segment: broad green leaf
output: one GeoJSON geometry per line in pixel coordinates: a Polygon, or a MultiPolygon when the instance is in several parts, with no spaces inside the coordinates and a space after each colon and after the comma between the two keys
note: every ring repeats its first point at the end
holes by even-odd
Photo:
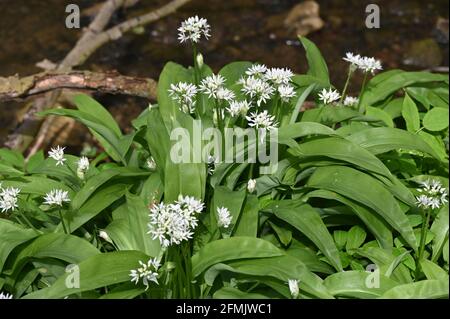
{"type": "Polygon", "coordinates": [[[213,298],[216,299],[268,299],[271,297],[268,297],[262,294],[258,293],[250,293],[244,292],[236,288],[230,287],[222,287],[222,288],[218,290],[213,294],[213,298]]]}
{"type": "Polygon", "coordinates": [[[383,122],[386,126],[390,127],[394,127],[394,123],[393,123],[392,119],[388,113],[383,110],[384,109],[368,106],[364,109],[366,109],[366,114],[368,117],[372,117],[378,119],[383,122]]]}
{"type": "Polygon", "coordinates": [[[325,156],[334,159],[347,162],[359,167],[384,176],[388,178],[393,178],[390,172],[386,167],[378,158],[364,148],[345,139],[336,137],[328,137],[305,142],[298,144],[295,148],[291,148],[289,152],[294,155],[302,158],[305,157],[325,156]]]}
{"type": "Polygon", "coordinates": [[[68,288],[66,284],[67,277],[71,275],[71,273],[64,274],[50,287],[39,290],[25,296],[24,299],[56,299],[61,298],[82,292],[112,285],[119,283],[130,281],[130,270],[135,269],[139,267],[139,261],[147,261],[149,257],[141,252],[135,251],[120,251],[116,252],[99,254],[91,257],[79,263],[80,284],[79,288],[68,288]]]}
{"type": "Polygon", "coordinates": [[[238,191],[232,191],[227,188],[223,186],[217,186],[214,192],[212,212],[211,216],[213,221],[217,222],[217,209],[223,207],[227,208],[230,212],[232,217],[231,223],[229,227],[225,229],[222,226],[221,232],[227,236],[231,234],[240,217],[241,211],[246,195],[245,189],[238,191]]]}
{"type": "Polygon", "coordinates": [[[346,250],[349,251],[359,248],[365,241],[367,235],[364,229],[359,226],[355,225],[348,232],[348,234],[346,246],[346,250]]]}
{"type": "Polygon", "coordinates": [[[427,279],[432,280],[434,279],[439,280],[448,281],[449,277],[448,272],[443,269],[433,262],[425,259],[420,260],[420,265],[422,270],[425,274],[427,278],[427,279]]]}
{"type": "Polygon", "coordinates": [[[4,219],[0,219],[0,273],[10,253],[18,246],[38,236],[38,233],[31,229],[27,229],[22,226],[15,223],[11,221],[4,219]]]}
{"type": "Polygon", "coordinates": [[[253,195],[247,195],[246,200],[244,204],[240,218],[235,228],[234,235],[235,236],[257,237],[259,221],[259,205],[257,197],[253,195]]]}
{"type": "Polygon", "coordinates": [[[449,126],[449,110],[444,108],[434,107],[436,108],[434,108],[427,112],[423,119],[423,125],[427,130],[432,131],[441,131],[445,129],[449,126]]]}
{"type": "Polygon", "coordinates": [[[305,37],[299,37],[300,40],[305,50],[309,68],[307,74],[318,78],[325,83],[330,84],[329,77],[328,68],[325,61],[322,56],[321,52],[314,43],[309,40],[305,37]]]}
{"type": "Polygon", "coordinates": [[[202,247],[199,252],[195,254],[192,258],[193,276],[196,277],[208,268],[215,264],[236,259],[251,258],[259,258],[281,256],[285,254],[282,251],[267,241],[262,239],[247,237],[232,237],[224,239],[218,240],[209,243],[202,247]]]}
{"type": "Polygon", "coordinates": [[[293,226],[310,239],[321,251],[325,255],[336,270],[341,271],[343,270],[338,251],[332,237],[317,211],[308,204],[300,205],[302,204],[286,205],[282,202],[278,202],[271,207],[275,216],[293,226]]]}
{"type": "Polygon", "coordinates": [[[374,128],[358,132],[347,137],[351,141],[357,144],[375,154],[375,155],[388,152],[392,150],[402,149],[419,151],[430,155],[439,160],[444,160],[419,136],[411,133],[404,130],[385,127],[381,127],[379,128],[374,128]]]}
{"type": "Polygon", "coordinates": [[[405,96],[403,100],[402,109],[402,115],[405,120],[407,129],[408,131],[413,133],[417,132],[420,128],[420,119],[418,110],[416,105],[412,99],[410,98],[408,94],[405,94],[405,96]]]}
{"type": "Polygon", "coordinates": [[[373,273],[365,271],[346,271],[333,274],[327,277],[324,281],[325,286],[331,294],[337,297],[346,297],[368,299],[380,297],[388,290],[398,285],[395,281],[381,274],[373,273]]]}
{"type": "Polygon", "coordinates": [[[310,178],[308,182],[308,187],[319,188],[323,188],[340,194],[356,201],[369,207],[375,211],[386,220],[386,222],[398,231],[413,249],[417,249],[416,239],[412,229],[406,216],[402,211],[398,203],[388,190],[377,180],[366,174],[351,168],[342,166],[330,166],[328,167],[321,167],[316,170],[310,178]],[[357,189],[354,185],[358,185],[357,189]]]}
{"type": "Polygon", "coordinates": [[[434,236],[432,244],[432,262],[436,262],[440,256],[443,250],[443,247],[445,243],[446,239],[448,239],[449,231],[449,209],[448,205],[444,205],[440,210],[430,229],[434,236]]]}
{"type": "Polygon", "coordinates": [[[383,299],[435,299],[448,298],[449,294],[449,284],[448,280],[425,280],[421,281],[397,286],[392,288],[384,293],[381,297],[383,299]]]}

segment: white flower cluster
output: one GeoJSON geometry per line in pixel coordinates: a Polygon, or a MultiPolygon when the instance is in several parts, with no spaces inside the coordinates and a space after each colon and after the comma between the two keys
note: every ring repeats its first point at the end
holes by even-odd
{"type": "Polygon", "coordinates": [[[64,202],[70,202],[70,199],[67,191],[64,191],[60,189],[54,189],[45,195],[44,200],[44,204],[51,205],[59,206],[63,207],[64,202]]]}
{"type": "Polygon", "coordinates": [[[345,105],[343,106],[348,106],[353,107],[357,105],[358,105],[359,101],[359,99],[355,97],[347,96],[346,96],[343,103],[345,105]]]}
{"type": "Polygon", "coordinates": [[[331,104],[335,101],[340,99],[341,96],[337,90],[332,90],[334,89],[330,88],[328,90],[324,88],[319,94],[319,100],[323,102],[323,104],[327,105],[331,104]]]}
{"type": "Polygon", "coordinates": [[[85,174],[88,170],[90,165],[89,160],[87,157],[84,156],[80,158],[77,163],[77,175],[80,179],[84,179],[85,174]]]}
{"type": "Polygon", "coordinates": [[[13,295],[11,294],[0,292],[0,300],[3,299],[3,300],[6,299],[13,299],[13,295]]]}
{"type": "Polygon", "coordinates": [[[193,84],[182,82],[178,82],[180,83],[170,85],[169,94],[173,100],[180,104],[180,110],[185,113],[195,113],[195,103],[196,105],[195,97],[197,93],[197,87],[193,84]]]}
{"type": "Polygon", "coordinates": [[[150,158],[147,159],[146,164],[147,168],[151,170],[155,170],[157,165],[156,164],[156,163],[153,157],[151,155],[150,158]]]}
{"type": "Polygon", "coordinates": [[[210,36],[210,26],[205,18],[199,18],[198,16],[194,16],[187,19],[187,20],[183,21],[181,25],[178,29],[179,33],[178,38],[181,43],[185,42],[190,41],[197,44],[203,35],[207,40],[210,36]]]}
{"type": "Polygon", "coordinates": [[[232,219],[231,213],[230,212],[227,208],[223,207],[218,207],[217,210],[217,216],[218,226],[220,227],[227,228],[230,226],[232,219]]]}
{"type": "Polygon", "coordinates": [[[416,196],[417,203],[419,207],[436,209],[439,208],[447,203],[448,191],[445,187],[443,187],[440,181],[436,180],[428,180],[420,183],[422,187],[417,189],[420,195],[416,196]]]}
{"type": "Polygon", "coordinates": [[[247,183],[247,189],[249,193],[253,193],[255,191],[256,187],[256,180],[254,179],[250,179],[247,183]]]}
{"type": "Polygon", "coordinates": [[[150,210],[150,221],[148,225],[149,229],[148,233],[152,236],[153,239],[158,239],[163,247],[167,247],[174,244],[178,245],[183,241],[192,239],[194,229],[198,226],[197,214],[202,212],[205,204],[193,197],[186,196],[184,197],[180,195],[177,201],[172,204],[161,203],[153,206],[150,210]]]}
{"type": "Polygon", "coordinates": [[[289,279],[288,282],[289,287],[291,295],[295,300],[298,297],[299,293],[299,280],[291,279],[289,279]]]}
{"type": "Polygon", "coordinates": [[[268,69],[265,65],[259,64],[254,64],[245,72],[248,77],[242,77],[237,83],[242,85],[241,91],[253,100],[256,100],[256,104],[259,106],[269,100],[277,91],[282,101],[287,102],[296,95],[294,88],[290,83],[293,76],[294,75],[292,71],[286,68],[272,68],[268,69]]]}
{"type": "Polygon", "coordinates": [[[266,109],[262,112],[258,113],[254,112],[249,114],[251,115],[245,117],[247,120],[250,127],[253,127],[259,129],[259,128],[269,130],[276,128],[278,124],[277,124],[275,120],[275,116],[271,116],[266,109]]]}
{"type": "Polygon", "coordinates": [[[354,53],[348,52],[347,52],[345,57],[342,59],[350,63],[351,65],[352,70],[360,69],[362,71],[366,73],[370,72],[374,75],[375,71],[382,70],[382,66],[380,61],[372,57],[368,57],[357,55],[352,54],[354,53]]]}
{"type": "Polygon", "coordinates": [[[56,166],[60,165],[64,165],[64,161],[66,161],[66,158],[64,158],[64,151],[65,147],[62,147],[62,149],[59,145],[55,148],[51,148],[51,149],[48,153],[49,157],[55,160],[56,162],[56,166]]]}
{"type": "Polygon", "coordinates": [[[10,187],[3,189],[1,183],[0,184],[0,209],[2,213],[8,212],[9,210],[13,211],[18,207],[17,202],[17,197],[20,193],[20,189],[12,187],[10,187]]]}
{"type": "Polygon", "coordinates": [[[240,115],[241,115],[245,116],[250,108],[251,108],[251,104],[247,101],[245,100],[243,101],[231,101],[226,109],[230,114],[232,117],[236,117],[240,115]]]}
{"type": "Polygon", "coordinates": [[[158,284],[158,270],[160,266],[159,262],[156,258],[152,258],[146,263],[139,261],[140,267],[134,270],[130,270],[131,281],[137,285],[141,279],[143,283],[146,287],[146,291],[149,287],[151,281],[158,284]]]}

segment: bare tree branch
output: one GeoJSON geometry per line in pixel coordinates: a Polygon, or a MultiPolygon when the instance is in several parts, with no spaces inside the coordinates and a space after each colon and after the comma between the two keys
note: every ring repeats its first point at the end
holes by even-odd
{"type": "Polygon", "coordinates": [[[56,72],[45,72],[22,78],[16,76],[7,78],[0,77],[0,102],[10,100],[21,99],[59,89],[75,89],[94,90],[101,93],[120,94],[142,97],[155,100],[156,96],[157,83],[152,79],[131,77],[122,75],[115,72],[103,73],[84,71],[73,71],[64,73],[55,71],[56,72]]]}

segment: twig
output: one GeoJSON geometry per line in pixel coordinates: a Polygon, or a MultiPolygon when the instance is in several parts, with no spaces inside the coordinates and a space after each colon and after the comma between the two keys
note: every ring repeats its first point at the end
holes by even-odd
{"type": "Polygon", "coordinates": [[[117,94],[121,94],[147,98],[154,101],[156,97],[157,82],[152,79],[131,77],[122,75],[115,72],[101,73],[86,71],[56,72],[45,72],[22,78],[16,76],[7,78],[0,77],[0,101],[6,101],[10,100],[21,99],[59,89],[75,89],[94,90],[102,93],[117,94]]]}

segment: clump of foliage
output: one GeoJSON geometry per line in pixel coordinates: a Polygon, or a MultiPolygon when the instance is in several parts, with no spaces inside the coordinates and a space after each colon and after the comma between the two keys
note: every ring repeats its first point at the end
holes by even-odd
{"type": "MultiPolygon", "coordinates": [[[[104,152],[91,159],[65,154],[63,148],[52,149],[47,158],[40,151],[26,162],[19,152],[0,149],[0,290],[4,298],[220,298],[448,298],[448,107],[448,76],[423,72],[387,71],[374,75],[382,66],[376,59],[347,54],[349,77],[341,94],[330,83],[328,69],[317,47],[305,37],[300,39],[306,51],[309,68],[308,74],[293,75],[288,69],[272,69],[248,62],[234,62],[225,66],[215,76],[198,52],[197,44],[202,37],[209,38],[207,21],[196,17],[184,22],[180,30],[180,41],[193,44],[194,66],[187,68],[169,61],[159,77],[157,101],[132,122],[134,130],[125,135],[105,108],[90,97],[81,94],[73,99],[77,109],[52,109],[41,114],[71,117],[84,124],[103,147],[104,152]],[[260,174],[261,163],[230,163],[218,160],[217,154],[207,153],[200,162],[176,163],[169,158],[173,143],[169,134],[179,126],[193,133],[195,119],[205,128],[250,128],[262,132],[278,131],[278,164],[273,174],[260,174]],[[346,96],[346,88],[354,72],[364,72],[365,78],[358,98],[346,96]],[[301,107],[308,98],[316,100],[316,107],[305,110],[301,107]]],[[[251,145],[245,143],[243,150],[248,152],[251,145]]],[[[194,140],[185,147],[193,149],[194,140]]]]}

